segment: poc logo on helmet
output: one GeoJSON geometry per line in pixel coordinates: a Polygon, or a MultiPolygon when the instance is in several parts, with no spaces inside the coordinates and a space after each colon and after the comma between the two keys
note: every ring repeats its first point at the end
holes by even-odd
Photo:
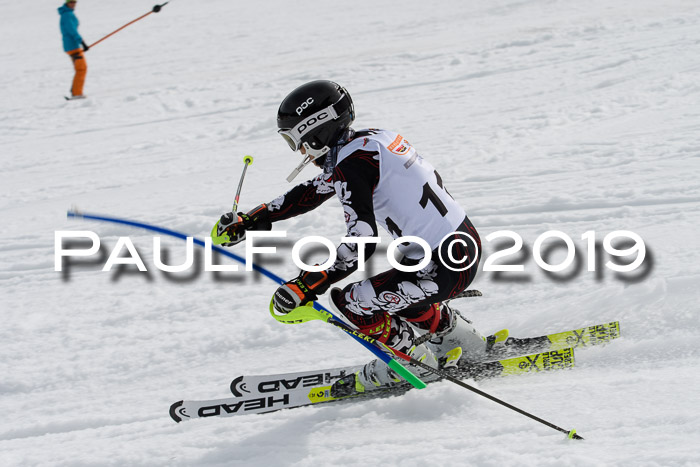
{"type": "Polygon", "coordinates": [[[308,108],[308,106],[314,102],[313,98],[309,97],[306,101],[302,102],[300,106],[296,108],[296,111],[297,115],[301,115],[306,108],[308,108]]]}
{"type": "Polygon", "coordinates": [[[308,129],[315,126],[316,124],[321,122],[330,116],[328,112],[323,112],[318,115],[314,117],[309,118],[306,122],[298,126],[298,131],[301,135],[308,129]]]}

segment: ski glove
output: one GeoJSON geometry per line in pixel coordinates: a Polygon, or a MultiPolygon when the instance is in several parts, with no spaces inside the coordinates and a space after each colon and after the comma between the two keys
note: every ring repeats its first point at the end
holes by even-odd
{"type": "Polygon", "coordinates": [[[247,230],[271,230],[272,226],[269,216],[269,212],[266,204],[262,204],[247,213],[240,212],[237,214],[231,212],[224,214],[212,229],[211,236],[215,245],[230,246],[234,245],[243,241],[247,230]]]}
{"type": "Polygon", "coordinates": [[[274,295],[273,300],[274,306],[276,310],[282,313],[288,313],[294,309],[307,303],[315,300],[329,288],[330,284],[327,273],[323,271],[317,272],[308,272],[302,271],[298,277],[285,283],[285,284],[278,288],[274,295]]]}
{"type": "Polygon", "coordinates": [[[87,51],[89,50],[89,46],[83,41],[81,41],[83,47],[83,51],[87,51]]]}

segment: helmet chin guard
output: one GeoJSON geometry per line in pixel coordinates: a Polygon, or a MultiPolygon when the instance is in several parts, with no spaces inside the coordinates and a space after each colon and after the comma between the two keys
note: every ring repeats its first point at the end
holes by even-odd
{"type": "Polygon", "coordinates": [[[319,150],[315,150],[310,147],[308,143],[305,142],[301,144],[305,148],[306,155],[302,162],[293,170],[287,178],[287,182],[292,182],[295,177],[310,163],[326,154],[331,149],[327,146],[319,150]]]}

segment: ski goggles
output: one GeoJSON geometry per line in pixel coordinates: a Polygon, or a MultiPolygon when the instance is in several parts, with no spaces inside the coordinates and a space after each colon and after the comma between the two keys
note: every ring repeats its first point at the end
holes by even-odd
{"type": "Polygon", "coordinates": [[[277,131],[287,143],[292,150],[296,152],[301,148],[303,137],[315,129],[329,121],[337,119],[341,115],[349,108],[354,113],[353,104],[346,92],[342,92],[344,93],[338,101],[319,111],[305,118],[291,129],[281,129],[277,131]],[[342,102],[345,100],[349,102],[342,102]]]}

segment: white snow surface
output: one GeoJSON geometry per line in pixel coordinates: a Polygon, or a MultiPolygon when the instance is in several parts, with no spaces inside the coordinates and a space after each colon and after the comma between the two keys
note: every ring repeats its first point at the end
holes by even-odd
{"type": "MultiPolygon", "coordinates": [[[[389,465],[700,466],[700,329],[700,4],[697,0],[633,1],[494,0],[487,2],[250,2],[173,0],[159,13],[147,17],[88,51],[87,101],[65,102],[73,67],[61,47],[56,1],[29,8],[25,2],[3,3],[1,99],[0,300],[0,465],[389,465]],[[291,187],[284,179],[300,160],[276,133],[276,108],[287,92],[312,79],[333,79],[350,90],[357,110],[355,128],[376,127],[398,131],[438,168],[450,193],[462,203],[482,236],[487,256],[497,249],[485,236],[507,229],[522,235],[527,250],[503,260],[526,265],[524,273],[481,272],[473,285],[485,296],[453,302],[485,335],[507,326],[514,336],[537,335],[619,319],[623,336],[606,347],[578,350],[575,370],[480,381],[475,386],[565,428],[576,428],[586,441],[567,441],[564,435],[445,381],[398,397],[297,409],[267,414],[174,423],[167,413],[171,402],[227,397],[230,379],[240,374],[270,373],[361,363],[372,356],[342,333],[319,322],[287,327],[274,322],[266,312],[275,283],[252,272],[164,274],[154,267],[152,233],[129,227],[65,217],[68,208],[148,222],[204,238],[219,215],[230,209],[246,153],[255,156],[242,188],[242,210],[271,200],[291,187]],[[149,270],[100,271],[106,258],[78,259],[67,275],[54,271],[54,234],[62,230],[94,230],[108,255],[120,236],[130,236],[149,270]],[[585,232],[595,231],[598,242],[617,229],[638,233],[649,250],[641,272],[617,275],[602,264],[610,258],[603,253],[594,273],[587,270],[585,232]],[[531,254],[536,237],[552,229],[572,237],[581,263],[551,277],[536,265],[531,254]]],[[[295,277],[289,244],[314,233],[336,241],[345,233],[341,208],[334,199],[313,212],[275,225],[288,232],[287,245],[262,263],[281,277],[295,277]]],[[[78,2],[81,33],[89,43],[153,8],[152,1],[78,2]]],[[[163,237],[172,265],[185,260],[184,241],[163,237]]],[[[387,266],[381,249],[372,263],[376,272],[387,266]]],[[[307,167],[299,181],[318,170],[307,167]]],[[[549,262],[562,261],[562,249],[549,262]]]]}

